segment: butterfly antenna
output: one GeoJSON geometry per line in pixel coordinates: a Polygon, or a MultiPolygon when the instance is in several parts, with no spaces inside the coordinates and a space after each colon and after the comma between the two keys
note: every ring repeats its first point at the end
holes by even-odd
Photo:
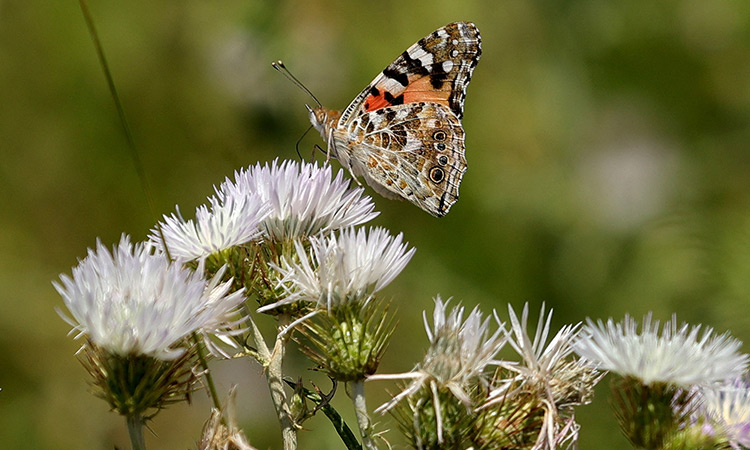
{"type": "Polygon", "coordinates": [[[298,155],[298,156],[302,162],[303,159],[299,147],[301,142],[308,132],[313,128],[311,124],[307,129],[301,136],[296,143],[295,148],[298,155]]]}
{"type": "Polygon", "coordinates": [[[309,89],[296,78],[286,67],[281,60],[272,63],[272,67],[281,73],[294,84],[310,96],[314,100],[318,107],[322,107],[322,105],[309,89]]]}

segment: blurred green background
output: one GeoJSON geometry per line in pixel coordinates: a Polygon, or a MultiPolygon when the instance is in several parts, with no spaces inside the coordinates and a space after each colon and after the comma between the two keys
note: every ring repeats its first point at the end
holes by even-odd
{"type": "MultiPolygon", "coordinates": [[[[158,215],[173,211],[177,203],[186,215],[235,169],[258,162],[297,158],[294,144],[308,126],[304,95],[269,66],[279,58],[329,107],[342,108],[389,62],[418,39],[450,21],[473,20],[482,32],[483,56],[469,89],[464,122],[469,169],[461,187],[461,199],[446,218],[436,220],[408,203],[374,198],[381,215],[372,223],[404,234],[418,253],[386,292],[399,309],[399,327],[380,372],[406,372],[420,359],[426,343],[420,317],[437,293],[489,311],[531,302],[536,313],[542,301],[555,310],[554,328],[589,317],[606,318],[654,311],[657,318],[702,323],[750,340],[750,3],[745,0],[627,1],[434,0],[430,1],[135,1],[89,0],[152,189],[158,215]]],[[[88,392],[87,377],[74,355],[79,344],[66,335],[69,328],[54,311],[63,304],[50,282],[71,269],[98,237],[110,245],[124,232],[142,240],[155,220],[148,209],[77,1],[0,0],[0,443],[0,449],[96,449],[129,448],[124,422],[88,392]]],[[[220,390],[239,383],[239,419],[258,449],[281,448],[267,390],[256,363],[214,362],[220,390]]],[[[172,407],[155,418],[148,444],[153,449],[192,449],[208,413],[206,395],[199,391],[192,404],[172,407]]],[[[605,381],[592,405],[578,409],[581,449],[628,449],[609,411],[605,381]]],[[[306,422],[299,447],[306,449],[342,448],[324,417],[306,422]]],[[[379,405],[396,386],[382,381],[366,386],[371,407],[379,405]]],[[[316,379],[300,356],[291,354],[288,373],[316,379]]],[[[319,139],[310,134],[301,144],[305,158],[319,139]]],[[[403,443],[394,431],[386,435],[393,444],[403,443]]],[[[343,394],[335,405],[350,411],[343,394]]]]}

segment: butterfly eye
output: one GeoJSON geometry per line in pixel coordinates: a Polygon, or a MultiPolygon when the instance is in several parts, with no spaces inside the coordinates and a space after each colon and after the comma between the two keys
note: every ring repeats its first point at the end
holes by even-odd
{"type": "Polygon", "coordinates": [[[434,167],[430,170],[429,175],[431,180],[435,183],[439,183],[443,181],[445,177],[445,173],[442,168],[436,167],[434,167]]]}
{"type": "Polygon", "coordinates": [[[439,164],[444,166],[447,165],[448,161],[448,157],[444,155],[441,155],[438,159],[439,164]]]}
{"type": "Polygon", "coordinates": [[[445,140],[447,136],[445,132],[441,130],[440,130],[433,132],[433,139],[437,141],[441,141],[445,140]]]}

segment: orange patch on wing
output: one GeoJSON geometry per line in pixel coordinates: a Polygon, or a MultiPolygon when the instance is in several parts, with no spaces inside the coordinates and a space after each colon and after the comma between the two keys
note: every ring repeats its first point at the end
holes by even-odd
{"type": "MultiPolygon", "coordinates": [[[[427,102],[437,103],[449,106],[449,99],[451,91],[449,89],[439,90],[435,89],[431,84],[429,76],[424,76],[422,77],[410,82],[403,92],[404,99],[404,103],[427,102]]],[[[450,86],[448,83],[446,86],[450,86]]]]}
{"type": "Polygon", "coordinates": [[[376,110],[390,106],[392,106],[392,104],[386,100],[382,92],[377,96],[373,96],[375,95],[370,94],[365,101],[364,106],[366,112],[370,112],[376,110]]]}

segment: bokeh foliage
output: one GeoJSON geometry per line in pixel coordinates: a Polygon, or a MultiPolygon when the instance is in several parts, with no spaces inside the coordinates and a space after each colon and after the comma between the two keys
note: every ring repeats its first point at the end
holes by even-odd
{"type": "MultiPolygon", "coordinates": [[[[269,66],[280,57],[327,106],[343,108],[370,79],[410,44],[443,24],[457,20],[474,20],[482,32],[484,54],[469,88],[465,117],[469,169],[461,188],[461,199],[446,218],[437,220],[408,204],[375,197],[381,216],[373,222],[403,234],[419,250],[405,272],[389,288],[400,324],[380,371],[408,371],[426,346],[420,316],[438,293],[488,310],[529,301],[554,307],[556,326],[590,317],[641,315],[648,310],[665,319],[674,311],[681,320],[706,324],[750,341],[750,3],[744,0],[521,1],[278,1],[166,2],[89,0],[151,184],[159,216],[179,205],[186,214],[237,168],[260,161],[296,158],[295,143],[307,127],[303,104],[310,101],[269,66]]],[[[49,282],[72,267],[98,237],[110,245],[125,231],[142,240],[156,219],[148,210],[76,0],[0,0],[0,308],[0,448],[127,448],[127,434],[119,418],[86,391],[85,374],[73,355],[77,347],[53,308],[63,305],[49,282]]],[[[278,448],[277,426],[258,368],[247,363],[217,362],[220,389],[239,382],[240,418],[253,445],[278,448]]],[[[159,438],[147,437],[152,448],[183,449],[193,445],[208,414],[206,397],[198,392],[193,407],[180,406],[162,413],[152,425],[159,438]]],[[[581,409],[581,449],[626,449],[602,392],[593,405],[581,409]]],[[[300,445],[310,449],[336,448],[336,437],[324,418],[306,422],[300,445]]],[[[384,382],[366,387],[373,406],[386,399],[384,382]]],[[[289,372],[311,377],[302,357],[292,355],[289,372]]],[[[308,160],[317,138],[308,134],[299,147],[308,160]]]]}

